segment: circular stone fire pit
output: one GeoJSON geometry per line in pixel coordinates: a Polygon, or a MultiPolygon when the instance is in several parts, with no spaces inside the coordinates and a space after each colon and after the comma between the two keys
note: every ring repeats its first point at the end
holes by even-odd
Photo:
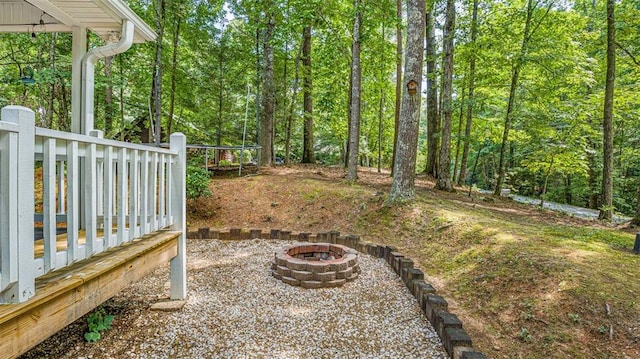
{"type": "Polygon", "coordinates": [[[358,259],[358,252],[348,247],[342,245],[325,243],[314,243],[285,246],[279,249],[275,254],[275,258],[272,264],[272,273],[274,277],[290,285],[311,288],[338,287],[357,278],[359,272],[358,259]]]}

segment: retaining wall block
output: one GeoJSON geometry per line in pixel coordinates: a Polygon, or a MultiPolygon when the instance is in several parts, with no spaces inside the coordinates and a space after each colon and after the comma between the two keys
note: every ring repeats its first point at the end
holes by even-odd
{"type": "Polygon", "coordinates": [[[424,274],[420,269],[414,268],[412,268],[407,271],[407,277],[405,283],[405,284],[409,290],[409,291],[413,293],[413,281],[418,280],[424,280],[424,274]]]}
{"type": "Polygon", "coordinates": [[[304,232],[298,234],[298,240],[304,242],[308,242],[310,237],[310,233],[304,232]]]}
{"type": "Polygon", "coordinates": [[[443,338],[447,328],[462,328],[462,323],[456,315],[449,312],[445,310],[440,309],[436,309],[434,315],[435,313],[435,321],[434,328],[438,334],[440,338],[443,338]]]}
{"type": "Polygon", "coordinates": [[[395,251],[390,253],[390,265],[396,273],[397,274],[399,274],[398,267],[399,269],[399,259],[404,257],[405,256],[395,251]]]}
{"type": "Polygon", "coordinates": [[[378,246],[377,257],[380,258],[385,258],[385,246],[379,245],[378,246]]]}
{"type": "Polygon", "coordinates": [[[487,359],[487,356],[484,354],[479,352],[471,351],[463,351],[460,358],[463,359],[487,359]]]}
{"type": "Polygon", "coordinates": [[[316,237],[316,242],[319,242],[324,243],[328,242],[329,238],[329,234],[327,233],[318,233],[316,237]]]}
{"type": "Polygon", "coordinates": [[[366,248],[366,253],[371,256],[376,257],[377,257],[377,255],[378,245],[376,244],[371,243],[367,243],[366,248]]]}
{"type": "Polygon", "coordinates": [[[220,236],[220,232],[216,230],[215,231],[211,231],[210,234],[212,239],[221,239],[220,236]]]}
{"type": "Polygon", "coordinates": [[[230,232],[219,232],[217,235],[219,240],[229,240],[231,239],[231,235],[230,232]]]}
{"type": "Polygon", "coordinates": [[[209,239],[210,237],[210,231],[209,227],[205,227],[203,228],[199,228],[198,231],[198,238],[203,239],[209,239]]]}
{"type": "Polygon", "coordinates": [[[448,310],[448,304],[446,300],[442,297],[438,295],[434,294],[425,294],[426,298],[423,298],[424,304],[424,308],[423,308],[425,315],[430,322],[435,328],[435,311],[438,309],[448,310]]]}
{"type": "Polygon", "coordinates": [[[444,338],[441,337],[446,349],[450,356],[454,359],[460,359],[464,351],[473,351],[472,341],[470,337],[463,328],[446,328],[444,334],[444,338]]]}
{"type": "Polygon", "coordinates": [[[413,268],[414,263],[411,259],[407,258],[400,258],[398,262],[399,266],[398,271],[401,276],[401,278],[406,284],[406,279],[408,275],[408,270],[413,268]]]}
{"type": "Polygon", "coordinates": [[[258,239],[262,237],[262,230],[260,229],[251,229],[249,233],[250,233],[250,239],[258,239]]]}
{"type": "Polygon", "coordinates": [[[417,299],[418,303],[424,312],[424,301],[425,295],[430,294],[436,294],[436,290],[431,284],[427,283],[423,280],[414,281],[414,295],[417,299]]]}
{"type": "Polygon", "coordinates": [[[187,239],[197,239],[198,237],[198,232],[196,231],[188,231],[187,234],[187,239]]]}
{"type": "Polygon", "coordinates": [[[329,232],[329,243],[336,244],[337,242],[338,237],[340,236],[340,232],[335,230],[333,230],[329,232]]]}
{"type": "Polygon", "coordinates": [[[387,263],[391,264],[390,254],[393,252],[396,252],[397,248],[394,246],[386,246],[385,249],[385,253],[384,257],[387,262],[387,263]]]}
{"type": "Polygon", "coordinates": [[[280,237],[280,230],[278,229],[271,229],[270,232],[270,239],[279,239],[280,237]]]}
{"type": "Polygon", "coordinates": [[[290,240],[291,238],[291,231],[281,231],[280,234],[280,239],[283,240],[290,240]]]}
{"type": "Polygon", "coordinates": [[[231,240],[238,240],[242,239],[242,235],[241,237],[242,232],[240,228],[232,228],[231,230],[230,228],[229,236],[231,240]]]}
{"type": "Polygon", "coordinates": [[[357,250],[357,247],[360,240],[359,236],[352,235],[348,235],[346,239],[346,245],[351,248],[357,250]]]}

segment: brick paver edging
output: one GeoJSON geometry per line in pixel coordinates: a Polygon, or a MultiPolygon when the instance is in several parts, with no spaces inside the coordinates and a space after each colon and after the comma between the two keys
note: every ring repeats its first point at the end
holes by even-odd
{"type": "Polygon", "coordinates": [[[398,252],[395,247],[360,241],[360,236],[350,235],[341,236],[338,231],[333,231],[315,234],[309,233],[294,233],[287,231],[275,229],[265,232],[259,229],[253,229],[246,231],[236,228],[225,231],[211,230],[207,228],[200,228],[199,230],[187,233],[187,239],[218,239],[222,240],[265,239],[296,240],[302,242],[318,243],[323,242],[342,245],[372,256],[385,259],[416,299],[426,318],[433,326],[442,341],[449,356],[454,359],[487,359],[486,355],[473,350],[472,341],[470,337],[464,329],[461,321],[456,315],[448,311],[448,304],[446,300],[437,294],[433,286],[424,280],[424,274],[420,269],[414,268],[414,261],[398,252]]]}

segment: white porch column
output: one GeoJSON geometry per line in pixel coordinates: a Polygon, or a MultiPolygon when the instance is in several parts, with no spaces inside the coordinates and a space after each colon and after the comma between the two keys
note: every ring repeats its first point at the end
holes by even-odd
{"type": "Polygon", "coordinates": [[[187,294],[186,245],[186,195],[185,191],[186,187],[186,136],[181,133],[175,133],[170,135],[170,149],[179,153],[171,167],[170,180],[170,188],[171,198],[170,202],[172,206],[171,212],[173,216],[173,230],[183,232],[178,239],[178,249],[177,256],[170,260],[170,299],[185,299],[187,294]]]}
{"type": "Polygon", "coordinates": [[[74,26],[72,36],[72,77],[71,81],[72,85],[72,127],[72,133],[82,133],[82,128],[81,124],[82,118],[82,60],[87,51],[87,29],[84,27],[74,26]]]}

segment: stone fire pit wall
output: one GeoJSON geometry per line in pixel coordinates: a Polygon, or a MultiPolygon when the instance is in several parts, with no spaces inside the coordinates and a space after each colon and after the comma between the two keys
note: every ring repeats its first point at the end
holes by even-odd
{"type": "Polygon", "coordinates": [[[311,289],[315,288],[338,287],[357,278],[359,271],[357,251],[342,245],[326,243],[318,243],[314,244],[302,244],[286,246],[276,252],[272,266],[272,276],[290,285],[311,289]]]}

